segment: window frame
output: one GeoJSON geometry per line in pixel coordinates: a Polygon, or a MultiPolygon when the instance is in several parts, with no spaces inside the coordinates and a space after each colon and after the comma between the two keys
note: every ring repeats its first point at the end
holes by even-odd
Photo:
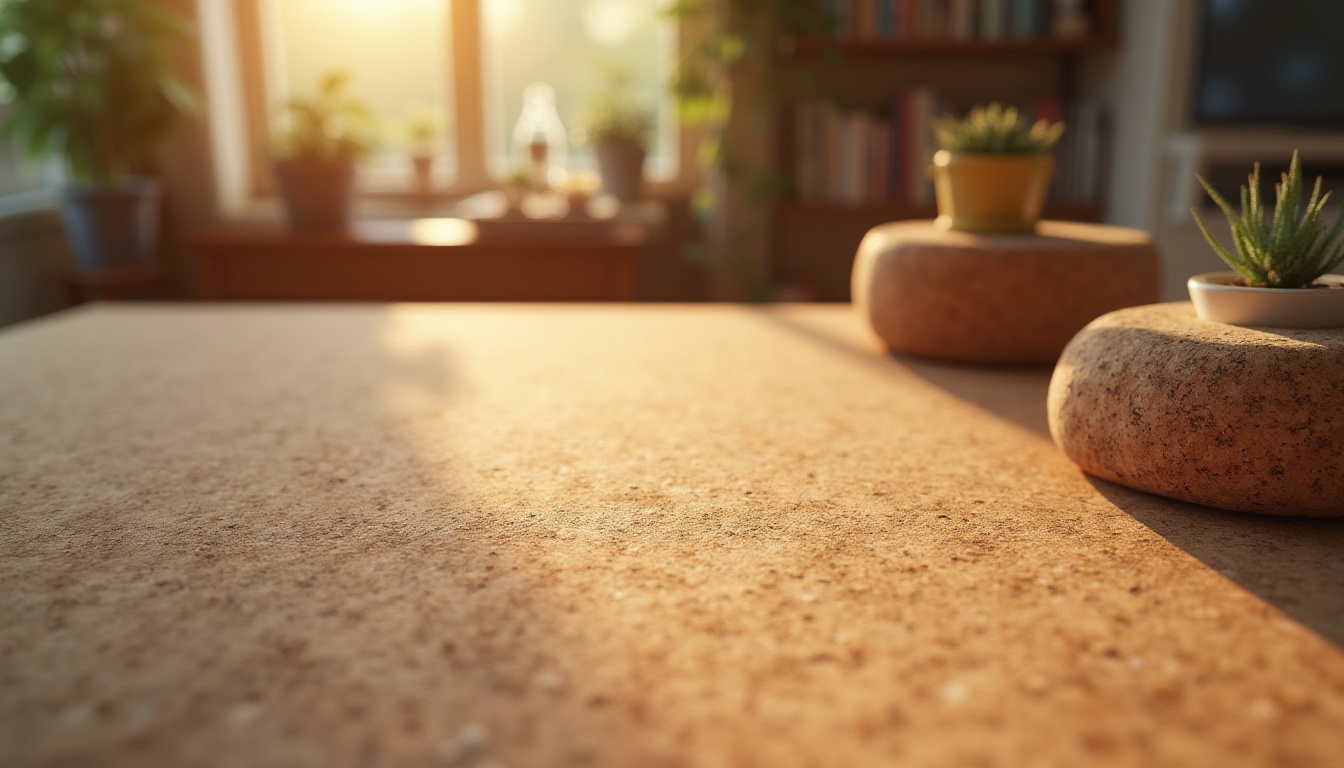
{"type": "MultiPolygon", "coordinates": [[[[231,35],[232,62],[213,65],[232,67],[233,73],[215,73],[211,79],[223,89],[237,92],[223,110],[234,106],[242,119],[231,126],[211,124],[216,142],[235,141],[232,153],[216,151],[217,163],[228,157],[246,157],[247,171],[241,185],[236,184],[232,198],[237,198],[239,185],[246,200],[233,200],[221,189],[223,207],[238,209],[276,196],[270,165],[271,117],[277,100],[268,91],[266,71],[266,43],[263,25],[263,0],[231,0],[231,30],[222,30],[225,36],[231,35]]],[[[433,202],[447,202],[499,187],[499,180],[490,173],[487,149],[481,0],[449,0],[449,28],[443,32],[451,42],[453,75],[452,110],[455,119],[453,147],[456,173],[449,183],[435,188],[428,196],[433,202]]],[[[653,198],[689,197],[700,180],[693,159],[702,131],[678,121],[676,131],[676,171],[670,179],[645,179],[645,194],[653,198]]],[[[423,204],[427,196],[414,192],[409,183],[404,190],[364,188],[358,190],[359,199],[423,204]]],[[[684,51],[688,43],[684,26],[677,27],[677,48],[684,51]]],[[[218,0],[197,0],[202,4],[218,0]]]]}

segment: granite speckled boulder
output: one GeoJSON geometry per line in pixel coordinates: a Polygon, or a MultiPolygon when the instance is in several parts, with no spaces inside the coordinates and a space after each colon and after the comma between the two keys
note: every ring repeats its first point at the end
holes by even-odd
{"type": "Polygon", "coordinates": [[[1048,407],[1051,434],[1065,454],[1090,474],[1142,490],[1220,508],[1277,515],[1344,516],[1344,329],[1299,330],[1247,328],[1198,320],[1188,301],[1124,309],[1099,318],[1075,336],[1060,358],[1049,386],[1048,407]]]}
{"type": "Polygon", "coordinates": [[[886,223],[870,230],[858,249],[851,281],[854,304],[891,351],[962,362],[1016,364],[1053,363],[1072,336],[1092,319],[1115,309],[1158,301],[1160,286],[1160,258],[1148,235],[1138,230],[1111,226],[1053,221],[1040,221],[1035,234],[1001,234],[983,235],[943,230],[928,220],[886,223]]]}

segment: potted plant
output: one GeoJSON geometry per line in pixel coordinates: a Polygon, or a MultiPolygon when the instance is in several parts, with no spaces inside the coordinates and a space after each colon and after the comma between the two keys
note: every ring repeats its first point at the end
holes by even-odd
{"type": "Polygon", "coordinates": [[[524,168],[517,168],[506,175],[501,183],[501,190],[505,203],[506,215],[521,211],[524,202],[533,187],[533,177],[529,170],[524,168]]]}
{"type": "Polygon", "coordinates": [[[639,201],[648,138],[653,128],[653,112],[641,104],[630,91],[629,74],[619,68],[609,68],[605,74],[606,86],[589,101],[581,117],[580,124],[586,141],[593,145],[601,178],[602,191],[623,202],[639,201]]]}
{"type": "Polygon", "coordinates": [[[1309,198],[1303,203],[1302,171],[1296,150],[1287,171],[1275,187],[1274,213],[1268,220],[1260,198],[1260,164],[1255,163],[1247,185],[1240,188],[1241,215],[1201,176],[1199,182],[1229,220],[1234,249],[1230,252],[1213,234],[1196,209],[1190,211],[1211,247],[1235,272],[1206,273],[1189,278],[1188,287],[1197,315],[1202,319],[1246,326],[1313,328],[1344,326],[1344,275],[1326,274],[1344,262],[1344,246],[1339,237],[1344,224],[1344,214],[1328,228],[1321,216],[1330,193],[1321,194],[1322,179],[1318,176],[1309,198]]]}
{"type": "Polygon", "coordinates": [[[0,3],[0,82],[15,98],[14,112],[5,125],[5,135],[15,139],[34,157],[57,155],[64,159],[69,182],[63,193],[63,224],[77,263],[92,268],[150,262],[157,257],[161,187],[157,179],[135,175],[182,115],[195,111],[196,96],[176,75],[171,61],[193,38],[183,18],[158,4],[126,0],[10,0],[0,3]]]}
{"type": "Polygon", "coordinates": [[[315,96],[295,98],[286,103],[283,126],[275,141],[274,169],[290,228],[296,231],[327,231],[344,229],[349,223],[357,160],[368,152],[372,144],[370,111],[364,102],[348,94],[348,77],[339,71],[323,76],[315,96]]]}
{"type": "Polygon", "coordinates": [[[443,130],[443,121],[438,114],[424,107],[413,107],[410,111],[405,124],[406,137],[409,143],[410,156],[414,171],[416,193],[422,195],[428,194],[432,187],[432,174],[436,153],[436,143],[443,130]]]}
{"type": "Polygon", "coordinates": [[[935,154],[932,168],[939,225],[945,228],[969,232],[1031,232],[1040,218],[1053,167],[1052,149],[1063,133],[1063,123],[1040,120],[1030,126],[1022,119],[1017,110],[993,103],[986,107],[975,107],[964,120],[948,117],[934,121],[933,132],[940,149],[935,154]]]}

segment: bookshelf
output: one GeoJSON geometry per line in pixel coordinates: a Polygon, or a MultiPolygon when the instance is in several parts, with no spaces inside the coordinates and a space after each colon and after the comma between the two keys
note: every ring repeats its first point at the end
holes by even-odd
{"type": "Polygon", "coordinates": [[[1055,35],[1050,19],[1056,3],[1040,0],[831,0],[843,19],[853,13],[866,13],[866,23],[844,26],[834,39],[799,39],[782,49],[779,64],[792,69],[794,86],[782,105],[778,122],[777,161],[789,180],[790,196],[776,206],[771,252],[777,281],[793,297],[835,302],[849,299],[849,271],[857,245],[869,228],[886,221],[935,217],[932,191],[923,174],[933,149],[926,125],[933,116],[963,112],[979,102],[998,101],[1018,105],[1024,112],[1067,121],[1071,128],[1056,154],[1058,178],[1045,212],[1046,218],[1099,222],[1105,215],[1107,117],[1099,102],[1080,92],[1078,70],[1082,59],[1119,50],[1118,0],[1094,0],[1082,6],[1090,20],[1084,34],[1055,35]],[[1001,15],[999,27],[990,30],[979,17],[966,18],[967,7],[974,13],[992,7],[1001,15]],[[1034,21],[1012,26],[1020,2],[1034,4],[1034,21]],[[905,28],[874,16],[891,10],[907,12],[905,28]],[[802,95],[807,77],[815,79],[825,100],[802,95]]]}

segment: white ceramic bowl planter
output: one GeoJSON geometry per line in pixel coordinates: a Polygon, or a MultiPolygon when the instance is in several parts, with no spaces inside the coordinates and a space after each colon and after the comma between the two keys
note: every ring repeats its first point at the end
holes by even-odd
{"type": "Polygon", "coordinates": [[[1263,206],[1260,190],[1260,164],[1256,163],[1246,185],[1241,187],[1239,212],[1202,177],[1197,179],[1228,220],[1235,248],[1225,248],[1194,207],[1190,212],[1207,241],[1233,272],[1200,274],[1189,279],[1187,286],[1197,315],[1200,319],[1241,326],[1310,329],[1344,327],[1344,276],[1329,272],[1344,263],[1344,216],[1327,226],[1322,213],[1330,193],[1322,194],[1319,176],[1306,199],[1299,155],[1294,151],[1289,168],[1276,186],[1272,218],[1263,206]]]}
{"type": "Polygon", "coordinates": [[[1328,274],[1317,279],[1313,286],[1304,288],[1283,288],[1249,287],[1241,284],[1240,276],[1232,272],[1213,272],[1192,276],[1186,284],[1198,318],[1240,326],[1308,329],[1344,327],[1344,275],[1328,274]]]}

